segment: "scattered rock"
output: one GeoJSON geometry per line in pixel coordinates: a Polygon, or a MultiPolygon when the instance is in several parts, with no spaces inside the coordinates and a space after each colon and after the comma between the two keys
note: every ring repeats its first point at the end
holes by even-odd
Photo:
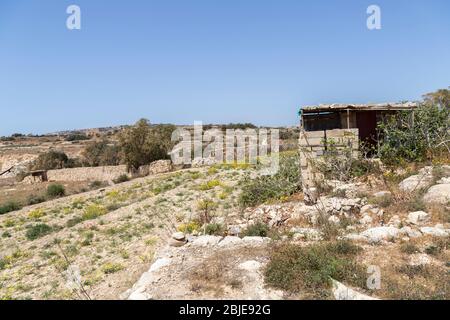
{"type": "Polygon", "coordinates": [[[392,226],[393,227],[398,228],[400,227],[402,223],[400,217],[397,215],[393,215],[395,216],[392,216],[388,223],[388,226],[392,226]]]}
{"type": "Polygon", "coordinates": [[[427,203],[433,203],[445,205],[450,202],[450,184],[438,184],[436,185],[431,187],[424,196],[423,200],[427,203]]]}
{"type": "Polygon", "coordinates": [[[449,228],[448,230],[444,229],[435,227],[423,227],[419,229],[423,234],[430,235],[438,237],[445,237],[449,236],[450,232],[449,228]]]}
{"type": "Polygon", "coordinates": [[[294,240],[303,239],[305,239],[309,241],[317,241],[322,240],[322,236],[320,232],[318,230],[311,228],[295,228],[295,227],[290,230],[290,232],[294,234],[293,237],[294,240]]]}
{"type": "Polygon", "coordinates": [[[368,215],[364,215],[363,218],[360,219],[359,223],[363,225],[370,225],[373,221],[372,217],[368,215]]]}
{"type": "Polygon", "coordinates": [[[146,289],[149,284],[154,283],[159,279],[157,273],[164,267],[168,266],[172,263],[172,259],[168,258],[160,258],[153,263],[148,271],[144,273],[131,289],[127,292],[128,300],[148,300],[152,299],[152,296],[146,292],[146,289]]]}
{"type": "Polygon", "coordinates": [[[359,234],[352,233],[354,234],[349,234],[344,236],[343,239],[354,241],[365,241],[368,239],[364,236],[359,234]]]}
{"type": "Polygon", "coordinates": [[[359,211],[361,207],[362,201],[360,198],[343,198],[333,197],[329,198],[325,197],[321,197],[321,201],[320,202],[323,206],[326,212],[331,215],[338,215],[354,213],[359,211]]]}
{"type": "Polygon", "coordinates": [[[162,268],[166,266],[170,265],[171,261],[171,259],[169,258],[161,258],[157,260],[150,266],[149,272],[153,272],[157,271],[162,268]]]}
{"type": "Polygon", "coordinates": [[[238,237],[234,236],[228,236],[222,239],[218,244],[219,247],[224,247],[233,246],[237,245],[242,244],[242,239],[238,237]]]}
{"type": "Polygon", "coordinates": [[[332,291],[334,296],[336,300],[379,300],[379,299],[371,297],[367,295],[358,292],[333,279],[332,278],[333,287],[332,291]]]}
{"type": "Polygon", "coordinates": [[[245,270],[251,272],[256,272],[260,270],[262,266],[263,265],[259,262],[254,260],[250,260],[243,263],[242,262],[239,266],[238,265],[239,269],[245,270]]]}
{"type": "Polygon", "coordinates": [[[411,227],[407,226],[400,229],[400,233],[407,235],[410,238],[417,238],[422,236],[422,233],[420,231],[412,229],[411,227]]]}
{"type": "Polygon", "coordinates": [[[329,222],[331,223],[338,224],[340,223],[340,219],[336,216],[330,216],[328,219],[329,222]]]}
{"type": "Polygon", "coordinates": [[[168,243],[170,246],[175,247],[181,247],[185,245],[186,243],[186,241],[182,240],[184,241],[179,241],[174,239],[170,239],[168,243]]]}
{"type": "Polygon", "coordinates": [[[372,205],[363,205],[365,206],[361,207],[360,212],[363,215],[379,216],[383,216],[384,212],[384,211],[376,206],[372,205]]]}
{"type": "Polygon", "coordinates": [[[429,214],[423,211],[419,211],[415,212],[412,212],[408,214],[408,217],[406,221],[411,224],[417,225],[421,224],[430,220],[430,218],[429,214]]]}
{"type": "Polygon", "coordinates": [[[374,196],[375,198],[379,198],[388,197],[392,195],[393,194],[389,191],[381,191],[374,193],[373,197],[374,196]]]}
{"type": "Polygon", "coordinates": [[[450,177],[444,177],[437,181],[437,184],[450,184],[450,177]]]}
{"type": "Polygon", "coordinates": [[[213,165],[217,163],[217,161],[215,158],[211,157],[205,158],[198,157],[193,159],[191,164],[192,168],[196,168],[205,166],[209,166],[213,165]]]}
{"type": "Polygon", "coordinates": [[[362,236],[366,238],[368,242],[373,243],[378,243],[384,240],[389,241],[397,238],[399,234],[400,233],[398,228],[392,227],[386,226],[388,227],[377,227],[369,229],[361,233],[362,236]]]}
{"type": "Polygon", "coordinates": [[[242,242],[247,245],[255,245],[255,246],[268,243],[272,240],[270,238],[262,237],[251,237],[247,236],[247,237],[242,238],[242,242]]]}
{"type": "Polygon", "coordinates": [[[241,227],[237,225],[232,225],[228,226],[228,234],[232,236],[238,236],[241,232],[241,227]]]}
{"type": "Polygon", "coordinates": [[[414,254],[410,255],[409,265],[413,266],[417,266],[426,265],[431,263],[431,261],[430,257],[426,254],[418,253],[419,254],[414,254]]]}
{"type": "Polygon", "coordinates": [[[433,182],[432,167],[426,167],[422,169],[421,169],[417,175],[413,175],[407,178],[400,183],[399,186],[401,190],[406,192],[410,192],[424,188],[428,188],[432,183],[433,182]]]}
{"type": "Polygon", "coordinates": [[[181,232],[177,232],[172,234],[172,239],[179,241],[184,241],[185,239],[185,234],[181,232]]]}
{"type": "Polygon", "coordinates": [[[196,238],[192,243],[193,246],[198,246],[202,247],[209,246],[214,246],[218,244],[223,238],[224,237],[218,236],[204,235],[196,238]]]}

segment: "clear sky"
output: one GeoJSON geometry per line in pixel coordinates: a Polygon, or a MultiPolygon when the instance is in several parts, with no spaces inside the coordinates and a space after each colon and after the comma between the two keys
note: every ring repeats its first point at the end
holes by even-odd
{"type": "Polygon", "coordinates": [[[154,123],[192,124],[195,119],[205,123],[250,122],[260,125],[294,125],[298,123],[297,110],[301,105],[338,102],[356,103],[415,100],[425,93],[450,86],[450,1],[444,0],[237,0],[0,0],[0,135],[15,133],[42,133],[60,130],[132,123],[144,116],[154,123]],[[372,3],[381,7],[382,29],[369,31],[366,26],[367,8],[372,3]],[[81,7],[81,30],[66,29],[67,8],[71,3],[81,7]]]}

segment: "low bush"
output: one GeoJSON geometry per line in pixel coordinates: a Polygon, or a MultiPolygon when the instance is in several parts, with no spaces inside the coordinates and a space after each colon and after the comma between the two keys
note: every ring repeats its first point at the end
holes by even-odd
{"type": "Polygon", "coordinates": [[[383,162],[389,165],[401,165],[406,162],[423,161],[432,160],[443,156],[448,158],[448,154],[450,137],[450,110],[449,106],[442,107],[436,104],[428,103],[424,103],[413,112],[404,111],[392,116],[389,120],[379,124],[380,135],[382,138],[380,142],[380,155],[383,162]]]}
{"type": "Polygon", "coordinates": [[[254,236],[263,237],[267,237],[269,232],[269,227],[265,224],[261,222],[258,222],[254,224],[247,227],[241,234],[243,237],[248,236],[254,236]]]}
{"type": "Polygon", "coordinates": [[[41,203],[46,201],[46,198],[44,196],[40,196],[32,195],[28,197],[27,204],[29,205],[33,205],[41,203]]]}
{"type": "Polygon", "coordinates": [[[420,250],[415,244],[408,242],[404,243],[400,246],[400,251],[403,253],[410,254],[419,253],[420,251],[420,250]]]}
{"type": "Polygon", "coordinates": [[[365,278],[366,276],[364,268],[355,261],[355,258],[360,249],[356,246],[349,242],[340,242],[335,243],[319,244],[303,247],[291,244],[285,244],[277,247],[271,252],[270,259],[265,271],[265,279],[268,284],[275,288],[285,290],[292,293],[304,295],[304,298],[329,298],[330,294],[331,278],[362,288],[365,284],[365,278]]]}
{"type": "Polygon", "coordinates": [[[10,201],[0,206],[0,215],[3,214],[5,214],[13,211],[20,210],[22,206],[18,203],[13,201],[10,201]]]}
{"type": "Polygon", "coordinates": [[[195,221],[190,221],[192,222],[182,224],[178,226],[177,230],[186,234],[190,234],[195,231],[197,231],[199,230],[201,226],[200,226],[199,222],[195,221]]]}
{"type": "Polygon", "coordinates": [[[93,205],[88,206],[84,211],[82,215],[82,220],[90,220],[95,219],[107,213],[106,207],[105,209],[104,207],[97,205],[93,204],[93,205]]]}
{"type": "Polygon", "coordinates": [[[123,174],[121,175],[117,178],[112,181],[116,184],[117,184],[129,181],[130,179],[127,174],[123,174]]]}
{"type": "Polygon", "coordinates": [[[79,217],[74,217],[76,218],[69,219],[66,224],[67,227],[70,228],[82,222],[83,220],[83,219],[79,217]]]}
{"type": "Polygon", "coordinates": [[[279,199],[282,197],[289,196],[301,190],[299,156],[297,152],[280,153],[279,171],[274,176],[262,176],[255,178],[248,178],[243,182],[242,191],[239,197],[239,203],[241,207],[249,207],[258,205],[272,199],[279,199]]]}
{"type": "Polygon", "coordinates": [[[106,274],[112,274],[117,272],[123,270],[124,267],[120,264],[116,263],[107,263],[101,267],[102,271],[106,274]]]}
{"type": "Polygon", "coordinates": [[[218,180],[211,180],[209,181],[204,183],[199,186],[199,190],[204,191],[210,190],[216,187],[221,185],[221,182],[218,180]]]}
{"type": "Polygon", "coordinates": [[[205,234],[210,235],[222,235],[224,230],[222,225],[220,224],[214,223],[210,223],[212,224],[207,224],[205,227],[205,234]]]}
{"type": "Polygon", "coordinates": [[[218,204],[211,200],[207,199],[204,199],[197,202],[197,209],[202,212],[201,213],[201,217],[202,223],[209,223],[211,219],[211,214],[218,206],[218,204]]]}
{"type": "Polygon", "coordinates": [[[94,181],[89,184],[89,188],[92,189],[96,189],[101,188],[107,186],[107,183],[106,182],[95,180],[97,181],[94,181]]]}
{"type": "Polygon", "coordinates": [[[69,134],[65,139],[65,140],[70,142],[73,141],[80,141],[89,140],[90,138],[84,134],[69,134]]]}
{"type": "Polygon", "coordinates": [[[47,187],[47,196],[52,197],[61,197],[65,195],[65,189],[63,185],[59,184],[52,184],[47,187]]]}
{"type": "MultiPolygon", "coordinates": [[[[326,141],[327,147],[327,151],[325,152],[323,157],[315,159],[313,163],[314,168],[319,172],[323,174],[324,178],[330,180],[334,180],[347,181],[355,177],[360,177],[369,174],[381,174],[379,163],[365,158],[361,155],[357,156],[356,157],[351,146],[343,148],[338,147],[336,141],[329,139],[326,141]]],[[[367,154],[372,151],[362,145],[360,154],[367,154]]]]}
{"type": "Polygon", "coordinates": [[[377,197],[369,198],[369,203],[377,206],[382,208],[386,208],[390,206],[394,201],[393,196],[389,194],[388,194],[377,197]]]}
{"type": "Polygon", "coordinates": [[[31,241],[42,237],[51,233],[53,229],[52,227],[51,227],[46,224],[36,224],[38,225],[30,226],[26,232],[26,238],[31,241]]]}
{"type": "Polygon", "coordinates": [[[29,211],[28,217],[31,219],[37,219],[35,220],[42,218],[44,215],[45,217],[45,211],[42,209],[36,209],[30,212],[29,211]]]}

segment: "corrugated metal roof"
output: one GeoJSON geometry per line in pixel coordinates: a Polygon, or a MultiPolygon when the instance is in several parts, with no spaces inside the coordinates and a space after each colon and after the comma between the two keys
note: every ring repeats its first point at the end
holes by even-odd
{"type": "Polygon", "coordinates": [[[306,112],[321,112],[326,111],[345,110],[349,109],[350,110],[358,110],[362,111],[373,110],[411,110],[417,107],[419,104],[412,102],[408,102],[404,103],[390,103],[368,104],[322,104],[314,106],[305,106],[300,109],[306,112]]]}

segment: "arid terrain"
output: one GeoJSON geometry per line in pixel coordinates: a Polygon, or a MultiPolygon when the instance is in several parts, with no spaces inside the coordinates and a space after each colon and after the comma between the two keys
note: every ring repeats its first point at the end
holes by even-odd
{"type": "MultiPolygon", "coordinates": [[[[358,161],[358,173],[344,179],[324,178],[316,183],[316,203],[307,203],[300,182],[300,168],[298,150],[280,152],[280,170],[275,176],[261,176],[260,166],[239,163],[215,164],[205,159],[188,168],[170,166],[170,160],[155,161],[144,174],[128,174],[125,165],[53,169],[47,171],[49,181],[34,181],[30,176],[20,181],[18,171],[0,179],[0,202],[4,211],[0,216],[0,299],[350,299],[449,299],[450,169],[448,158],[444,157],[434,163],[410,163],[401,167],[386,167],[377,160],[358,161]]],[[[88,141],[63,142],[60,138],[40,144],[37,137],[33,146],[25,146],[23,138],[17,145],[10,141],[2,146],[2,162],[21,167],[51,149],[61,150],[72,157],[83,156],[88,141]]]]}

